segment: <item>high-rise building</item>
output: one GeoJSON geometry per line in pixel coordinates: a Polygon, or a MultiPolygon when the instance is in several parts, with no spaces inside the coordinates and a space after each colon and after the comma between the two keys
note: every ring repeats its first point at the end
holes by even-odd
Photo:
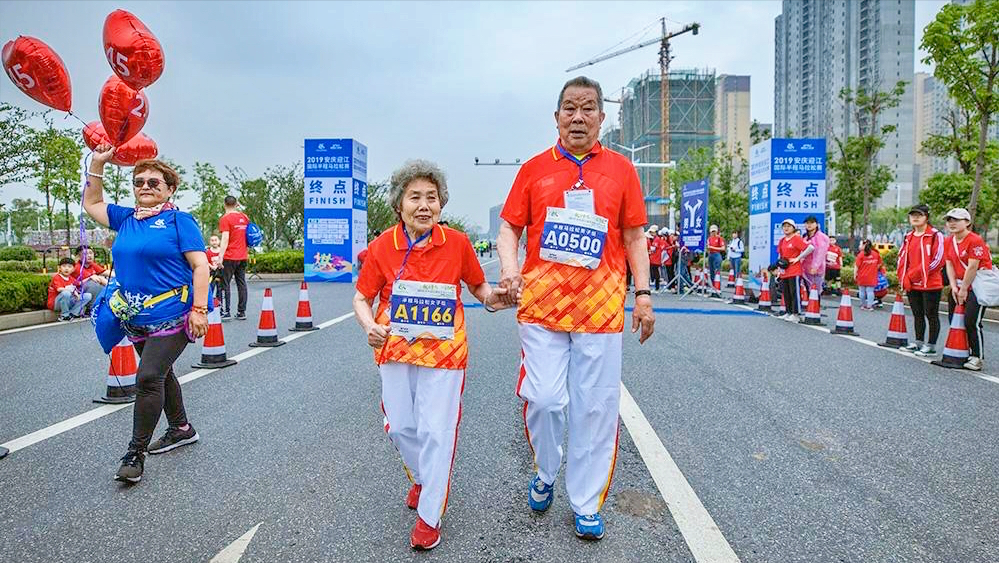
{"type": "Polygon", "coordinates": [[[889,166],[894,178],[878,205],[909,205],[913,202],[914,152],[914,111],[915,13],[914,0],[784,0],[782,14],[775,19],[775,137],[825,137],[830,141],[859,133],[852,106],[840,101],[839,94],[843,88],[886,91],[892,89],[899,80],[908,84],[898,107],[884,110],[879,118],[879,125],[893,124],[897,129],[888,138],[878,157],[878,163],[889,166]]]}
{"type": "MultiPolygon", "coordinates": [[[[669,131],[669,160],[680,162],[691,148],[713,147],[718,138],[715,132],[716,76],[714,70],[675,70],[669,72],[669,96],[670,108],[669,131]]],[[[650,71],[630,81],[624,90],[618,121],[620,129],[617,140],[607,134],[604,138],[624,146],[634,148],[650,145],[634,153],[635,161],[648,163],[661,161],[660,141],[662,132],[661,95],[661,75],[650,71]]],[[[661,170],[654,168],[638,168],[650,218],[663,216],[663,205],[651,201],[661,196],[661,170]]],[[[630,152],[614,145],[607,145],[628,156],[630,152]]]]}
{"type": "Polygon", "coordinates": [[[715,132],[721,142],[725,143],[726,150],[730,157],[737,158],[737,150],[741,152],[742,156],[748,159],[750,144],[750,105],[750,75],[721,75],[717,77],[716,90],[715,132]]]}
{"type": "Polygon", "coordinates": [[[499,204],[489,208],[489,230],[487,235],[490,240],[496,240],[501,222],[500,214],[502,210],[503,204],[499,204]]]}

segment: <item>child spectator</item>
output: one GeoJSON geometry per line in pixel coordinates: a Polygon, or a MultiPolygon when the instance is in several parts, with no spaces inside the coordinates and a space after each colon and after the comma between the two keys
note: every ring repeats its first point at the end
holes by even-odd
{"type": "Polygon", "coordinates": [[[84,307],[90,300],[92,295],[88,293],[80,293],[76,280],[72,275],[75,263],[72,258],[65,257],[60,260],[57,273],[53,277],[49,284],[48,291],[47,308],[60,313],[58,320],[65,321],[81,317],[84,307]]]}
{"type": "MultiPolygon", "coordinates": [[[[83,293],[96,297],[100,294],[108,283],[109,278],[105,267],[94,260],[94,253],[92,249],[86,246],[78,246],[75,250],[76,260],[71,275],[74,281],[79,283],[83,293]]],[[[85,305],[89,305],[89,300],[85,305]]]]}
{"type": "Polygon", "coordinates": [[[220,291],[224,280],[224,272],[220,255],[220,245],[221,243],[219,235],[211,235],[209,242],[209,246],[205,251],[208,259],[210,270],[210,283],[212,287],[212,292],[215,297],[221,299],[220,291]]]}
{"type": "Polygon", "coordinates": [[[868,238],[862,242],[861,248],[856,256],[855,267],[855,280],[858,287],[861,304],[860,309],[870,311],[874,310],[875,296],[875,286],[877,285],[878,273],[884,271],[883,261],[879,252],[873,250],[873,244],[868,238]]]}

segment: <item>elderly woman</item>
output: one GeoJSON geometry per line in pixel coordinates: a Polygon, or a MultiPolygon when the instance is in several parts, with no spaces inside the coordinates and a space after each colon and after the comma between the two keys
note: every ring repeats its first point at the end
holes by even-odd
{"type": "Polygon", "coordinates": [[[85,189],[84,207],[93,220],[118,232],[112,248],[116,277],[98,301],[96,315],[100,337],[104,311],[134,344],[140,356],[137,374],[132,437],[115,479],[133,484],[142,478],[145,453],[161,453],[198,441],[199,435],[187,420],[180,385],[171,366],[188,344],[208,332],[207,311],[209,287],[209,267],[200,230],[192,216],[178,210],[169,200],[176,190],[179,178],[172,168],[158,160],[140,160],[132,170],[136,208],[124,207],[104,202],[102,190],[103,170],[115,151],[109,144],[96,147],[88,174],[89,185],[85,189]],[[165,411],[169,424],[165,436],[149,444],[161,412],[165,411]]]}
{"type": "Polygon", "coordinates": [[[410,545],[416,549],[432,549],[440,543],[440,520],[446,508],[468,354],[460,285],[462,281],[489,312],[508,307],[505,289],[493,289],[486,281],[470,241],[463,233],[439,224],[441,211],[449,197],[444,173],[432,162],[417,160],[406,162],[391,178],[390,203],[401,221],[371,242],[357,282],[353,303],[357,320],[365,332],[379,368],[382,384],[382,403],[388,436],[400,452],[412,485],[406,499],[407,506],[419,513],[411,534],[410,545]],[[376,315],[372,312],[374,297],[380,296],[376,315]]]}

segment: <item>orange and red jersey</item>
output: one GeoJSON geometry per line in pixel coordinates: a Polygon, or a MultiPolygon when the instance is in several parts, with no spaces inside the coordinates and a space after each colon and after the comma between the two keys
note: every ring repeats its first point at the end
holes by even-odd
{"type": "Polygon", "coordinates": [[[855,282],[858,286],[873,287],[877,285],[877,273],[883,269],[883,261],[879,252],[872,249],[870,254],[866,254],[862,249],[857,253],[855,261],[855,282]]]}
{"type": "Polygon", "coordinates": [[[510,224],[527,230],[526,258],[522,269],[523,293],[517,316],[519,322],[540,325],[553,331],[599,333],[622,332],[624,324],[626,253],[622,230],[644,226],[647,220],[642,191],[635,168],[627,158],[596,143],[589,153],[591,158],[582,166],[584,188],[593,190],[594,213],[608,220],[608,229],[600,263],[594,270],[541,260],[539,251],[548,207],[566,208],[564,194],[575,185],[579,177],[579,167],[554,146],[529,160],[520,168],[500,216],[510,224]]]}
{"type": "MultiPolygon", "coordinates": [[[[435,225],[427,245],[412,248],[400,279],[451,284],[456,287],[456,308],[454,316],[454,340],[439,340],[420,338],[409,342],[405,337],[390,335],[381,349],[375,351],[376,363],[396,362],[428,367],[457,370],[466,368],[468,352],[461,295],[461,281],[470,286],[477,286],[485,282],[484,274],[469,240],[463,233],[447,227],[435,225]]],[[[355,288],[368,299],[380,298],[374,319],[379,325],[389,325],[389,306],[393,284],[402,265],[409,245],[401,223],[371,241],[355,288]]]]}
{"type": "MultiPolygon", "coordinates": [[[[789,261],[799,256],[809,245],[799,233],[794,233],[790,240],[786,237],[782,237],[778,244],[778,256],[789,261]]],[[[789,265],[789,267],[781,272],[779,279],[785,279],[802,275],[802,263],[799,261],[789,265]]]]}
{"type": "Polygon", "coordinates": [[[928,225],[926,231],[921,235],[917,235],[914,231],[907,234],[900,249],[897,267],[897,276],[902,285],[908,289],[922,291],[943,289],[943,279],[942,270],[944,266],[945,239],[942,233],[928,225]]]}
{"type": "Polygon", "coordinates": [[[962,241],[956,243],[956,251],[954,235],[947,237],[945,243],[945,259],[954,266],[957,281],[963,279],[970,258],[979,260],[978,269],[992,269],[991,250],[980,236],[972,231],[962,241]]]}

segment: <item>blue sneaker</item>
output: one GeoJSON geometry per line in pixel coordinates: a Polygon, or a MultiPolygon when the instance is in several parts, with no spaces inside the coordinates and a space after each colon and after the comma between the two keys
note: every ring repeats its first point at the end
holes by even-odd
{"type": "Polygon", "coordinates": [[[580,538],[588,540],[599,540],[603,538],[604,534],[604,525],[601,517],[598,513],[590,515],[583,515],[575,514],[575,533],[580,538]]]}
{"type": "Polygon", "coordinates": [[[529,487],[529,505],[532,510],[538,512],[544,512],[549,508],[553,500],[553,485],[545,484],[537,475],[532,481],[529,487]]]}

